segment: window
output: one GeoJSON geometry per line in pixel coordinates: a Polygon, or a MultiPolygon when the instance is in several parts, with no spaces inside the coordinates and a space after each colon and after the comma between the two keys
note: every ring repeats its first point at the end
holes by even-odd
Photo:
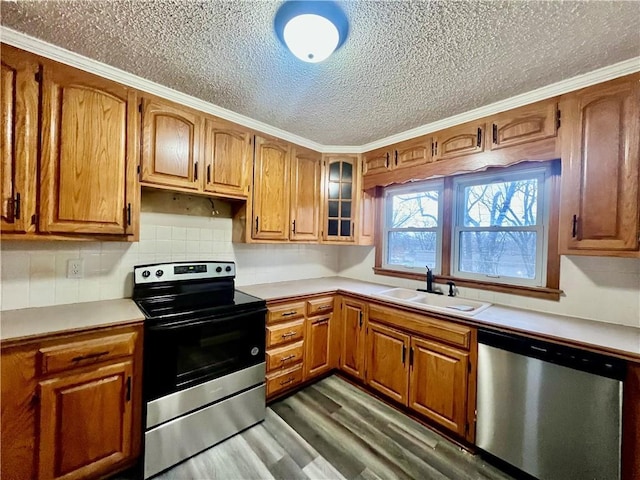
{"type": "Polygon", "coordinates": [[[379,274],[424,280],[427,265],[435,271],[440,284],[452,279],[459,285],[513,293],[523,293],[540,298],[559,299],[559,256],[557,252],[557,210],[553,205],[558,201],[559,162],[545,162],[545,164],[527,163],[509,167],[490,169],[484,172],[445,177],[436,181],[429,181],[388,187],[383,190],[383,219],[381,237],[374,270],[379,274]]]}
{"type": "Polygon", "coordinates": [[[546,179],[548,175],[546,167],[505,174],[498,173],[464,176],[454,178],[455,208],[453,227],[452,273],[455,277],[494,281],[494,282],[537,286],[544,286],[546,279],[547,219],[548,189],[546,179]]]}
{"type": "Polygon", "coordinates": [[[403,271],[411,271],[418,268],[424,272],[426,264],[438,274],[441,270],[442,232],[442,205],[443,181],[430,181],[412,185],[389,188],[385,190],[384,241],[383,267],[403,271]]]}

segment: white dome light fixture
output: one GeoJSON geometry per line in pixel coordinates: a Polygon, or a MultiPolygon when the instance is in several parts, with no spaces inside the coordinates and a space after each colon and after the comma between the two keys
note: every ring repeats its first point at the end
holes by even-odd
{"type": "Polygon", "coordinates": [[[278,37],[296,57],[305,62],[316,63],[324,61],[338,48],[343,44],[348,32],[348,23],[346,17],[340,8],[334,2],[312,1],[290,1],[284,3],[277,12],[274,22],[274,26],[278,37]]]}

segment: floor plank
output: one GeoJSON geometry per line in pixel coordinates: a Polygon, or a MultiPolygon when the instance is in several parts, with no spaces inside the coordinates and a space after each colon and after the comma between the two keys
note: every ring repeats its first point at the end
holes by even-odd
{"type": "MultiPolygon", "coordinates": [[[[338,377],[332,375],[268,407],[265,421],[154,477],[161,480],[386,480],[399,479],[442,480],[514,480],[479,457],[464,451],[443,437],[338,377]]],[[[119,475],[116,479],[136,478],[119,475]]]]}

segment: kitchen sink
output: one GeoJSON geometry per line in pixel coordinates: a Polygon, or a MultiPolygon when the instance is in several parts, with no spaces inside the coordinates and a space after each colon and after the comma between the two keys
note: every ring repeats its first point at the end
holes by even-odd
{"type": "Polygon", "coordinates": [[[398,303],[431,311],[460,315],[473,316],[491,306],[491,303],[477,301],[459,297],[452,297],[428,293],[424,293],[414,290],[402,288],[395,288],[383,291],[375,295],[384,299],[390,299],[398,303]]]}

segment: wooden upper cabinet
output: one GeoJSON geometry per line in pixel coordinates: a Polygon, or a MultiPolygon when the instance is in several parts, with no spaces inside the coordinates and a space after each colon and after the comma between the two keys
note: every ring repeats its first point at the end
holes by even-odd
{"type": "Polygon", "coordinates": [[[0,94],[2,135],[1,140],[1,167],[0,180],[1,184],[0,225],[2,233],[22,233],[36,230],[31,218],[35,213],[36,204],[35,200],[37,177],[37,156],[39,85],[36,79],[40,69],[36,59],[29,54],[2,44],[1,57],[1,89],[0,94]]]}
{"type": "Polygon", "coordinates": [[[365,380],[368,385],[403,405],[407,405],[409,382],[409,357],[410,337],[406,334],[369,321],[367,329],[366,340],[367,363],[365,380]]]}
{"type": "Polygon", "coordinates": [[[360,200],[359,201],[360,207],[358,235],[358,245],[373,245],[375,242],[376,218],[376,197],[369,191],[361,191],[360,200]]]}
{"type": "Polygon", "coordinates": [[[195,112],[170,103],[144,98],[142,104],[142,154],[141,158],[142,168],[141,181],[145,184],[153,186],[172,187],[188,190],[201,190],[201,176],[202,162],[200,158],[202,151],[203,118],[195,112]]]}
{"type": "Polygon", "coordinates": [[[250,149],[252,136],[248,131],[223,121],[207,118],[205,122],[205,145],[204,149],[205,175],[204,191],[226,196],[246,198],[249,192],[251,169],[251,153],[250,149]]]}
{"type": "Polygon", "coordinates": [[[254,169],[253,214],[252,235],[253,239],[278,240],[287,240],[289,231],[289,194],[290,172],[290,146],[284,142],[263,138],[256,135],[255,140],[254,169]]]}
{"type": "Polygon", "coordinates": [[[409,397],[409,407],[461,436],[465,435],[467,420],[468,377],[469,353],[442,345],[442,344],[413,337],[411,343],[412,366],[411,367],[409,397]]]}
{"type": "Polygon", "coordinates": [[[357,191],[359,187],[358,172],[358,157],[354,155],[327,155],[325,159],[324,189],[325,193],[323,227],[323,241],[353,242],[355,238],[355,224],[357,208],[357,191]]]}
{"type": "Polygon", "coordinates": [[[394,168],[403,168],[421,165],[428,163],[431,159],[431,137],[420,137],[400,143],[396,145],[394,151],[392,164],[394,168]]]}
{"type": "Polygon", "coordinates": [[[389,147],[385,147],[364,153],[362,158],[363,164],[363,174],[368,175],[386,172],[390,170],[392,164],[391,163],[393,152],[389,147]]]}
{"type": "Polygon", "coordinates": [[[342,302],[341,310],[340,353],[339,368],[359,379],[364,379],[365,349],[365,326],[366,304],[355,300],[344,298],[342,302]]]}
{"type": "Polygon", "coordinates": [[[131,391],[133,368],[131,360],[99,368],[94,371],[66,376],[40,382],[40,429],[38,462],[40,479],[79,479],[106,473],[115,465],[130,457],[132,449],[132,402],[131,391]]]}
{"type": "Polygon", "coordinates": [[[434,161],[458,157],[469,154],[479,153],[485,150],[485,141],[484,132],[485,126],[484,122],[470,122],[465,124],[447,129],[433,134],[432,143],[432,157],[434,161]]]}
{"type": "Polygon", "coordinates": [[[492,137],[487,139],[488,149],[493,150],[544,139],[555,136],[557,131],[557,106],[556,99],[537,103],[496,115],[488,120],[490,129],[488,133],[492,137]]]}
{"type": "Polygon", "coordinates": [[[638,251],[639,219],[639,204],[640,93],[640,75],[636,74],[562,96],[560,107],[562,113],[561,144],[562,166],[562,183],[560,229],[560,253],[612,254],[638,251]]]}
{"type": "Polygon", "coordinates": [[[138,146],[138,117],[136,92],[113,82],[63,65],[46,62],[43,67],[42,104],[42,137],[40,183],[40,213],[39,228],[41,232],[115,234],[133,233],[132,212],[138,188],[136,177],[138,146]]]}
{"type": "Polygon", "coordinates": [[[290,226],[289,241],[318,241],[320,228],[321,192],[321,154],[316,152],[298,147],[294,147],[291,160],[290,217],[290,226]]]}

